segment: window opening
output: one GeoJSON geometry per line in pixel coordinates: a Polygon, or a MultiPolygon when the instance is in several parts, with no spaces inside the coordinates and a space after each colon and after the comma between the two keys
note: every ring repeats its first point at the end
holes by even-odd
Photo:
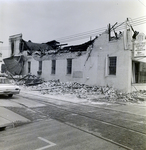
{"type": "Polygon", "coordinates": [[[56,70],[56,60],[52,60],[52,65],[51,74],[55,74],[56,70]]]}
{"type": "Polygon", "coordinates": [[[29,60],[28,65],[28,73],[32,72],[31,71],[31,62],[29,60]]]}
{"type": "Polygon", "coordinates": [[[72,59],[67,59],[67,74],[71,74],[72,72],[72,59]]]}
{"type": "Polygon", "coordinates": [[[12,41],[11,44],[11,56],[15,55],[14,54],[14,41],[12,41]]]}
{"type": "Polygon", "coordinates": [[[135,82],[138,83],[139,77],[139,63],[135,63],[135,82]]]}
{"type": "Polygon", "coordinates": [[[39,71],[42,71],[42,61],[39,61],[39,71]]]}
{"type": "Polygon", "coordinates": [[[116,75],[116,69],[117,57],[109,57],[109,75],[116,75]]]}

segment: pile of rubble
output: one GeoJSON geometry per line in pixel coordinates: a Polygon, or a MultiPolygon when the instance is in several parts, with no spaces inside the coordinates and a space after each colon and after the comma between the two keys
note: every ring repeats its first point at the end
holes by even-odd
{"type": "Polygon", "coordinates": [[[25,77],[19,77],[15,76],[15,79],[13,76],[13,79],[18,83],[16,84],[23,85],[25,84],[27,86],[31,86],[41,84],[43,83],[42,79],[34,75],[28,74],[28,75],[23,76],[25,77]]]}
{"type": "Polygon", "coordinates": [[[35,90],[40,91],[41,94],[61,95],[70,94],[76,95],[77,98],[87,99],[93,101],[101,101],[126,102],[137,102],[140,100],[136,98],[139,93],[145,94],[146,97],[146,91],[142,91],[130,93],[124,93],[117,90],[111,87],[106,86],[106,87],[93,86],[89,86],[84,84],[82,84],[75,82],[64,82],[66,83],[61,82],[58,80],[52,80],[50,81],[44,82],[41,84],[30,86],[29,87],[30,90],[35,90]]]}

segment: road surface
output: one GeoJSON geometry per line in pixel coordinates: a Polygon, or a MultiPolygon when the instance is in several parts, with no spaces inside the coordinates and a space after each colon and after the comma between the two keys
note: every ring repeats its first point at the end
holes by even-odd
{"type": "MultiPolygon", "coordinates": [[[[3,99],[8,102],[7,107],[11,110],[31,120],[33,123],[23,127],[23,125],[17,132],[16,128],[11,131],[14,134],[11,134],[12,137],[17,136],[13,140],[16,141],[16,147],[20,145],[23,149],[26,144],[21,140],[19,145],[16,139],[20,139],[21,135],[27,144],[27,138],[25,137],[33,136],[33,142],[29,143],[32,144],[33,149],[37,149],[40,146],[35,146],[37,142],[36,141],[43,142],[46,146],[47,140],[55,144],[51,147],[46,148],[49,149],[57,149],[57,145],[62,149],[85,149],[86,146],[88,150],[91,149],[96,149],[99,145],[99,149],[123,149],[146,150],[146,118],[145,114],[137,113],[139,114],[134,114],[126,110],[129,106],[125,105],[117,104],[112,103],[107,105],[105,104],[89,105],[82,103],[76,103],[58,100],[41,97],[28,95],[24,94],[21,94],[10,99],[3,99]],[[61,147],[58,145],[62,144],[63,137],[67,137],[64,141],[65,146],[61,147]],[[61,138],[57,140],[58,134],[61,134],[61,138]],[[67,133],[64,129],[63,128],[67,129],[67,133]],[[54,129],[56,125],[58,128],[54,129]],[[49,133],[53,130],[52,134],[49,133]],[[9,101],[11,104],[9,107],[9,101]],[[58,122],[53,124],[52,122],[58,122]],[[79,144],[75,143],[79,141],[79,144]],[[51,137],[54,136],[54,139],[51,137]],[[107,146],[109,143],[109,147],[107,146]],[[80,147],[76,147],[76,145],[80,147]]],[[[140,106],[136,107],[133,106],[132,109],[136,109],[145,112],[145,107],[140,106]]],[[[3,138],[10,136],[9,135],[9,130],[5,133],[8,133],[8,135],[3,134],[3,138]]],[[[4,101],[1,98],[0,101],[4,101]]]]}

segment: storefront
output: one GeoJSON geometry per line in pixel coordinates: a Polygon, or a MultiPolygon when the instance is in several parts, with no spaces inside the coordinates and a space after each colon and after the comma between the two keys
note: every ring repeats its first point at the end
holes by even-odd
{"type": "Polygon", "coordinates": [[[132,91],[135,90],[146,90],[146,41],[145,36],[146,38],[145,34],[141,33],[137,36],[137,37],[135,41],[134,40],[133,48],[134,52],[133,50],[132,67],[132,91]]]}

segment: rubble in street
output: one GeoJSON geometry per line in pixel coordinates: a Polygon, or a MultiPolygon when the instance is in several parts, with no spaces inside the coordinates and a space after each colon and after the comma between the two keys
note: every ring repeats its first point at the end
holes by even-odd
{"type": "MultiPolygon", "coordinates": [[[[113,88],[108,86],[104,87],[95,86],[91,86],[74,82],[60,82],[60,80],[52,80],[48,81],[45,81],[41,83],[41,82],[38,84],[23,84],[26,88],[26,85],[28,89],[34,91],[40,91],[41,94],[60,95],[66,95],[71,94],[69,95],[74,95],[78,98],[85,99],[92,101],[99,101],[116,102],[129,102],[136,103],[140,101],[142,101],[145,99],[139,99],[138,96],[141,95],[146,97],[146,90],[142,91],[138,91],[131,93],[124,93],[113,88]]],[[[19,80],[20,81],[16,83],[20,85],[22,85],[22,80],[19,80]]]]}

